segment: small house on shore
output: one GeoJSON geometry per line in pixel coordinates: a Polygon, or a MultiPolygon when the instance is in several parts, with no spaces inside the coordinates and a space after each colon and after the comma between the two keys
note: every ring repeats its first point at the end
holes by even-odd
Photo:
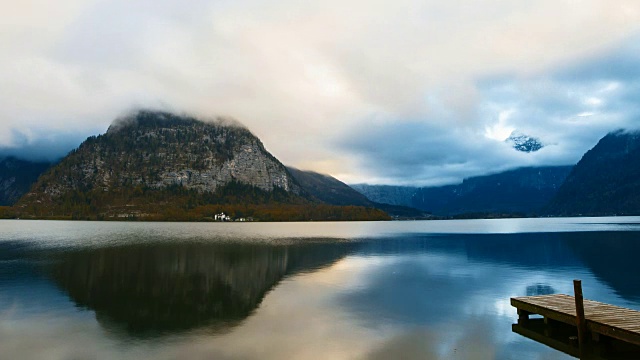
{"type": "Polygon", "coordinates": [[[223,212],[219,214],[216,214],[214,217],[215,222],[216,221],[231,221],[231,218],[223,212]]]}

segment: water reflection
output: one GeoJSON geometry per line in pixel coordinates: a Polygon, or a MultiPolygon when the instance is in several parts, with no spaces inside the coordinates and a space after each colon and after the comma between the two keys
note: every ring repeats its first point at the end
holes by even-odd
{"type": "MultiPolygon", "coordinates": [[[[372,256],[403,254],[440,254],[450,256],[459,256],[470,261],[486,264],[503,264],[516,269],[534,269],[552,271],[562,270],[574,272],[578,276],[587,271],[595,275],[597,279],[614,289],[617,294],[630,302],[640,302],[640,284],[634,271],[629,271],[636,268],[640,251],[640,232],[621,232],[607,231],[599,232],[524,233],[520,234],[415,235],[368,242],[359,252],[372,256]]],[[[557,293],[557,289],[550,288],[544,284],[546,289],[539,288],[540,284],[530,284],[531,288],[527,292],[539,291],[538,294],[557,293]]]]}
{"type": "Polygon", "coordinates": [[[562,238],[581,261],[587,267],[594,273],[599,280],[609,285],[622,297],[632,302],[640,302],[640,282],[637,277],[637,273],[640,250],[640,232],[600,232],[598,233],[571,233],[563,234],[562,238]]]}
{"type": "Polygon", "coordinates": [[[112,332],[123,330],[132,335],[152,335],[187,330],[204,326],[215,331],[224,331],[235,326],[251,314],[258,306],[267,292],[286,276],[302,271],[307,271],[328,266],[351,251],[355,244],[335,242],[324,244],[322,239],[298,245],[272,246],[263,244],[195,243],[177,244],[133,245],[65,252],[58,254],[49,273],[59,287],[65,290],[78,306],[94,310],[98,321],[112,332]]]}
{"type": "MultiPolygon", "coordinates": [[[[92,238],[86,223],[63,224],[60,231],[40,239],[41,230],[20,234],[14,228],[6,241],[0,227],[0,348],[10,357],[39,358],[55,347],[60,358],[132,358],[314,359],[335,358],[364,359],[400,358],[445,359],[567,359],[566,355],[510,332],[517,315],[509,303],[509,297],[555,293],[572,293],[572,279],[582,278],[586,298],[638,309],[640,305],[640,286],[634,272],[639,231],[609,231],[613,225],[586,224],[590,232],[550,232],[462,234],[466,222],[436,223],[432,232],[428,221],[412,223],[373,224],[371,229],[363,231],[364,224],[339,224],[339,231],[330,228],[331,238],[303,237],[300,223],[293,225],[293,236],[281,236],[289,225],[252,224],[248,227],[225,227],[183,224],[98,224],[101,233],[92,238]],[[258,236],[260,226],[265,226],[268,242],[258,236]],[[337,234],[362,233],[366,235],[337,238],[337,234]],[[68,234],[71,240],[57,241],[68,234]],[[225,236],[216,237],[221,228],[225,236]],[[37,336],[39,346],[31,344],[37,336]],[[386,225],[395,230],[382,231],[386,225]],[[73,232],[75,224],[82,230],[73,232]]],[[[520,220],[505,220],[505,228],[518,228],[520,220]]],[[[330,224],[311,224],[314,235],[330,224]]],[[[570,227],[553,218],[552,225],[564,229],[570,227]]],[[[484,226],[477,221],[470,221],[471,230],[484,226]]],[[[498,229],[500,222],[491,221],[487,226],[498,229]]]]}
{"type": "Polygon", "coordinates": [[[547,284],[542,284],[538,283],[533,285],[527,286],[526,291],[526,295],[529,296],[547,295],[559,293],[553,287],[547,284]]]}

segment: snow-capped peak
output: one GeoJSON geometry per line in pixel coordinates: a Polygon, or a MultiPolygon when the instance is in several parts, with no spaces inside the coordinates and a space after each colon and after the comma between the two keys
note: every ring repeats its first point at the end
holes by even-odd
{"type": "Polygon", "coordinates": [[[532,137],[516,131],[513,131],[509,137],[505,141],[511,144],[513,148],[519,151],[528,153],[537,151],[544,147],[538,138],[532,137]]]}

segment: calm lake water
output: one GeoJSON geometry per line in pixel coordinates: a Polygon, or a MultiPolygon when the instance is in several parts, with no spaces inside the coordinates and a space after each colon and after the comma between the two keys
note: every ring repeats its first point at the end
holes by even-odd
{"type": "Polygon", "coordinates": [[[570,359],[568,356],[512,332],[511,325],[518,318],[508,299],[514,296],[573,292],[572,279],[582,279],[585,298],[640,310],[640,279],[638,275],[640,247],[640,217],[580,218],[338,223],[153,223],[29,221],[0,221],[0,358],[5,359],[485,359],[570,359]]]}

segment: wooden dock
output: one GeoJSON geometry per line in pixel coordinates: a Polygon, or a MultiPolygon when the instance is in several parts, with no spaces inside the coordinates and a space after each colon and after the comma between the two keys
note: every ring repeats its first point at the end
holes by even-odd
{"type": "MultiPolygon", "coordinates": [[[[584,327],[594,341],[599,341],[601,336],[616,339],[634,345],[640,346],[640,312],[591,300],[583,300],[584,314],[584,327]]],[[[579,320],[576,314],[576,299],[572,296],[561,294],[549,295],[531,296],[511,298],[511,303],[518,311],[518,324],[526,324],[530,315],[541,315],[546,323],[556,321],[575,326],[579,320]]]]}

